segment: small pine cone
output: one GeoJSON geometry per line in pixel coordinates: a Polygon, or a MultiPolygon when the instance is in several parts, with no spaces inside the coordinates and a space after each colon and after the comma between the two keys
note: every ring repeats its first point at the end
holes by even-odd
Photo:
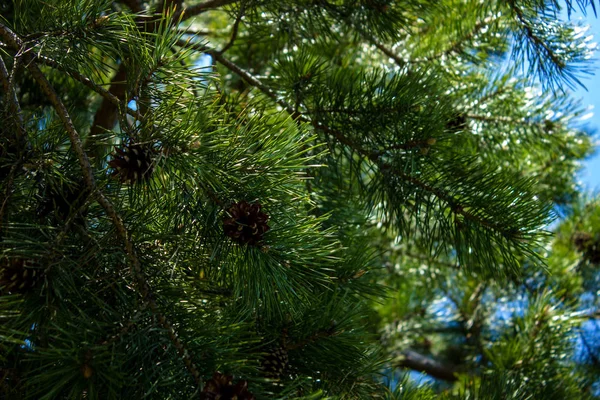
{"type": "Polygon", "coordinates": [[[246,380],[239,381],[235,386],[232,382],[233,378],[234,377],[215,372],[212,378],[206,382],[200,397],[201,400],[255,400],[255,396],[248,391],[248,385],[246,380]]]}
{"type": "Polygon", "coordinates": [[[113,159],[107,164],[114,169],[113,175],[118,177],[123,182],[136,183],[150,178],[154,168],[154,151],[150,145],[130,144],[121,148],[115,148],[116,154],[114,154],[113,159]]]}
{"type": "Polygon", "coordinates": [[[26,293],[37,285],[41,277],[41,270],[34,265],[34,262],[21,258],[11,258],[5,257],[0,260],[0,289],[10,293],[26,293]]]}
{"type": "Polygon", "coordinates": [[[241,244],[257,245],[263,238],[263,234],[271,228],[266,224],[269,217],[261,211],[261,205],[257,203],[250,204],[245,201],[241,201],[231,206],[226,213],[230,216],[223,221],[223,228],[226,235],[230,237],[235,241],[241,244]]]}
{"type": "Polygon", "coordinates": [[[580,252],[584,252],[588,246],[592,243],[593,239],[592,235],[586,232],[581,232],[579,231],[574,233],[572,237],[572,241],[575,246],[576,250],[580,252]]]}
{"type": "Polygon", "coordinates": [[[268,378],[279,379],[286,369],[288,364],[289,359],[287,350],[282,347],[279,347],[267,350],[268,354],[264,358],[261,364],[264,376],[268,378]]]}

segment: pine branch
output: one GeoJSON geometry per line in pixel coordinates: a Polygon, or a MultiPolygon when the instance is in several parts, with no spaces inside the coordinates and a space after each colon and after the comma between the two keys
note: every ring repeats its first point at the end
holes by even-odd
{"type": "Polygon", "coordinates": [[[128,320],[126,324],[121,324],[121,328],[117,330],[117,332],[112,334],[108,337],[103,340],[99,340],[99,344],[104,345],[108,345],[112,344],[116,342],[122,337],[126,334],[132,329],[136,327],[136,323],[132,320],[128,320]]]}
{"type": "Polygon", "coordinates": [[[406,368],[425,373],[435,378],[453,382],[457,380],[457,376],[458,370],[453,366],[443,364],[436,360],[432,359],[412,350],[404,350],[401,354],[398,361],[395,362],[395,367],[406,368]]]}
{"type": "Polygon", "coordinates": [[[394,166],[382,160],[381,155],[377,152],[369,151],[361,147],[339,131],[317,123],[314,127],[334,136],[339,142],[348,146],[364,157],[370,160],[379,167],[380,171],[391,173],[421,189],[433,195],[446,203],[451,210],[456,214],[461,215],[466,219],[476,223],[491,230],[495,230],[512,236],[512,231],[506,231],[494,221],[482,218],[470,212],[465,210],[465,206],[455,199],[452,194],[435,187],[413,175],[408,174],[394,166]]]}
{"type": "Polygon", "coordinates": [[[534,32],[530,22],[526,19],[521,8],[516,4],[515,0],[509,0],[508,2],[511,9],[515,14],[517,20],[525,31],[526,35],[535,45],[543,50],[548,58],[560,69],[564,69],[565,65],[558,55],[547,45],[547,43],[534,32]]]}
{"type": "Polygon", "coordinates": [[[132,242],[122,219],[118,214],[112,204],[96,186],[89,159],[84,151],[81,141],[64,105],[36,64],[30,62],[29,67],[32,75],[53,104],[70,137],[71,143],[78,157],[88,187],[95,195],[99,204],[103,207],[115,225],[118,235],[124,243],[129,260],[133,267],[133,271],[142,297],[149,307],[157,316],[160,324],[165,329],[187,368],[199,386],[201,380],[200,375],[188,352],[167,319],[160,311],[152,296],[150,288],[144,276],[140,262],[137,256],[132,242]]]}
{"type": "MultiPolygon", "coordinates": [[[[173,0],[166,0],[154,15],[137,15],[135,19],[136,23],[141,31],[149,33],[154,32],[164,22],[164,18],[171,17],[171,21],[183,21],[182,17],[185,10],[178,9],[177,7],[172,8],[173,12],[170,12],[173,0]]],[[[106,130],[112,129],[118,120],[118,114],[119,110],[118,105],[113,99],[109,99],[105,97],[94,117],[94,121],[90,130],[90,137],[92,138],[106,130]]],[[[108,92],[118,99],[123,99],[127,104],[127,99],[124,99],[126,92],[127,73],[125,63],[121,63],[116,73],[113,77],[108,92]]],[[[130,0],[126,3],[136,13],[140,13],[144,10],[139,3],[135,0],[130,0]]],[[[135,91],[139,90],[139,81],[135,91]]],[[[98,154],[99,159],[103,154],[98,154]]]]}
{"type": "MultiPolygon", "coordinates": [[[[139,121],[143,121],[144,117],[138,110],[135,110],[130,107],[123,101],[109,91],[105,90],[99,85],[76,71],[66,70],[53,60],[45,56],[41,56],[35,60],[38,60],[44,64],[52,67],[66,74],[75,80],[83,84],[103,97],[105,102],[114,106],[110,109],[115,110],[125,109],[127,113],[135,118],[139,121]]],[[[207,195],[217,204],[222,205],[223,203],[215,194],[214,192],[207,187],[203,187],[207,195]]],[[[112,126],[105,128],[109,130],[112,129],[112,126]]]]}
{"type": "Polygon", "coordinates": [[[478,22],[477,22],[471,31],[463,37],[450,44],[450,46],[442,52],[432,55],[415,59],[403,59],[391,49],[367,34],[363,33],[364,36],[378,49],[384,54],[393,60],[399,67],[403,67],[409,64],[417,64],[428,63],[450,55],[454,53],[458,53],[462,51],[466,43],[472,40],[484,28],[497,19],[496,17],[488,17],[478,22]]]}
{"type": "MultiPolygon", "coordinates": [[[[205,51],[212,56],[215,60],[223,65],[246,81],[250,85],[254,86],[277,103],[295,119],[310,123],[317,129],[322,131],[332,136],[340,143],[347,146],[355,151],[362,156],[371,161],[379,167],[380,171],[391,173],[421,189],[435,196],[446,203],[453,212],[492,231],[497,231],[508,237],[515,235],[512,229],[506,230],[499,225],[494,221],[482,218],[470,212],[465,210],[466,207],[458,201],[450,194],[423,181],[417,177],[406,173],[383,160],[381,154],[377,151],[368,150],[363,148],[338,130],[329,127],[304,115],[300,115],[292,105],[279,96],[274,91],[251,74],[213,50],[206,49],[205,51]]],[[[187,46],[182,42],[178,42],[178,45],[187,46]]]]}
{"type": "MultiPolygon", "coordinates": [[[[488,78],[487,63],[469,65],[449,55],[438,76],[433,55],[459,52],[469,60],[486,60],[495,42],[505,51],[505,35],[526,36],[506,4],[485,6],[503,12],[488,30],[465,35],[486,16],[473,2],[458,9],[430,6],[423,1],[296,2],[188,0],[59,1],[17,14],[18,34],[0,25],[0,50],[9,65],[15,52],[31,71],[15,85],[32,145],[21,158],[31,160],[25,173],[14,164],[13,148],[3,149],[1,173],[16,177],[7,210],[2,263],[34,252],[35,263],[22,266],[39,269],[42,277],[23,292],[0,296],[0,312],[23,315],[0,325],[0,336],[9,338],[9,346],[0,344],[0,369],[16,370],[0,396],[15,397],[12,392],[18,377],[27,378],[26,387],[13,390],[29,397],[198,397],[203,377],[217,370],[237,376],[212,383],[236,390],[247,383],[257,398],[311,397],[316,390],[331,398],[413,397],[433,398],[450,394],[403,389],[378,392],[380,380],[373,377],[387,359],[393,375],[397,367],[425,372],[450,386],[466,373],[465,386],[475,396],[501,396],[510,381],[510,398],[521,398],[522,388],[543,386],[547,394],[579,379],[569,371],[569,351],[558,339],[566,338],[571,328],[548,315],[547,326],[530,316],[511,333],[496,340],[497,329],[510,331],[511,326],[495,326],[494,302],[480,277],[509,270],[546,280],[536,265],[539,230],[549,211],[544,202],[536,199],[540,187],[557,196],[567,192],[561,181],[536,183],[505,160],[532,158],[528,171],[548,162],[539,140],[547,131],[554,137],[550,146],[558,148],[573,135],[583,139],[567,146],[567,161],[554,167],[560,179],[571,179],[572,165],[588,151],[588,137],[566,125],[579,114],[551,97],[523,104],[524,80],[509,80],[516,72],[512,69],[500,78],[488,78]],[[147,161],[132,147],[127,163],[151,164],[143,181],[116,183],[107,174],[129,173],[92,156],[84,138],[107,141],[123,138],[112,131],[117,120],[129,126],[129,114],[137,119],[129,135],[148,145],[147,161]],[[228,238],[226,215],[236,201],[253,201],[264,207],[272,229],[256,248],[228,238]],[[289,352],[293,368],[274,386],[259,377],[265,342],[279,337],[279,346],[289,352]],[[173,21],[202,16],[193,25],[219,26],[229,16],[220,47],[208,48],[173,21]],[[502,154],[476,153],[478,143],[469,133],[479,133],[499,143],[511,126],[522,140],[502,154]],[[197,74],[188,62],[208,54],[218,64],[224,88],[251,87],[237,98],[212,81],[213,75],[197,74]],[[396,46],[402,32],[417,32],[423,20],[448,21],[442,32],[424,29],[418,50],[406,52],[396,46]],[[457,305],[445,324],[425,308],[447,289],[457,305]],[[396,50],[399,57],[413,58],[392,74],[373,63],[396,50]],[[433,340],[459,339],[447,348],[448,357],[429,352],[433,340]],[[381,43],[362,57],[361,27],[381,43]],[[397,288],[391,298],[377,298],[380,276],[397,288]],[[487,107],[467,108],[491,93],[507,90],[487,107]],[[385,325],[385,355],[370,333],[385,325]],[[360,277],[376,265],[389,268],[389,274],[360,277]],[[255,65],[240,61],[248,51],[263,60],[255,65]],[[119,95],[116,75],[123,67],[120,80],[130,82],[119,95]],[[531,353],[535,358],[521,369],[516,362],[531,353]],[[86,22],[101,14],[102,29],[86,22]],[[483,132],[470,132],[464,128],[465,119],[483,132]],[[281,325],[294,329],[288,344],[281,325]],[[476,273],[475,278],[454,272],[468,268],[476,273]],[[412,63],[425,62],[422,73],[412,70],[412,63]],[[69,198],[72,189],[83,193],[74,203],[69,198]],[[54,213],[37,215],[37,203],[54,213]],[[285,52],[294,43],[304,43],[297,51],[285,52]],[[27,354],[23,342],[38,346],[27,354]],[[136,99],[136,110],[126,107],[130,99],[136,99]],[[415,347],[397,347],[409,339],[415,347]],[[111,5],[127,14],[113,15],[111,5]]],[[[569,31],[533,8],[531,1],[516,1],[535,33],[570,66],[569,31]]],[[[522,289],[498,285],[499,297],[522,294],[522,289]]],[[[222,396],[207,381],[201,397],[222,396]]],[[[527,55],[544,53],[525,39],[527,55]]],[[[563,395],[528,396],[532,398],[579,398],[563,395]]],[[[0,73],[0,89],[13,90],[0,73]]],[[[569,289],[578,289],[579,281],[568,278],[569,289]]]]}
{"type": "MultiPolygon", "coordinates": [[[[96,198],[98,202],[104,209],[113,222],[119,237],[124,243],[127,256],[132,266],[133,275],[136,279],[141,296],[152,312],[156,314],[160,324],[167,332],[177,351],[198,386],[201,382],[200,374],[189,353],[168,320],[160,311],[158,306],[153,298],[149,285],[146,280],[139,259],[136,254],[133,243],[122,219],[110,201],[97,187],[89,159],[85,152],[79,135],[63,103],[37,65],[32,55],[27,53],[25,61],[30,72],[55,109],[67,132],[73,149],[76,154],[83,173],[86,185],[90,191],[96,198]]],[[[9,43],[21,47],[22,41],[16,35],[2,24],[0,24],[0,36],[9,43]]]]}
{"type": "Polygon", "coordinates": [[[211,49],[206,46],[190,43],[180,40],[176,45],[186,48],[192,48],[196,50],[203,51],[212,56],[214,60],[220,63],[243,79],[249,84],[257,88],[266,95],[272,99],[286,110],[291,116],[300,117],[296,113],[294,107],[279,96],[272,89],[265,85],[251,74],[224,57],[221,53],[211,49]]]}
{"type": "Polygon", "coordinates": [[[203,36],[224,37],[230,37],[230,32],[227,30],[212,31],[210,30],[202,30],[194,29],[189,27],[183,28],[179,28],[174,29],[180,34],[182,35],[203,36]]]}
{"type": "Polygon", "coordinates": [[[402,58],[397,54],[380,42],[373,38],[370,38],[371,41],[375,46],[378,49],[384,54],[393,60],[401,68],[405,66],[409,63],[409,61],[402,58]]]}
{"type": "MultiPolygon", "coordinates": [[[[119,109],[114,101],[105,97],[95,115],[93,123],[90,130],[90,139],[106,130],[111,130],[118,121],[118,113],[119,109]]],[[[121,62],[119,68],[113,77],[108,91],[113,96],[118,99],[124,98],[126,91],[127,73],[125,63],[121,62]]],[[[150,17],[146,15],[138,15],[135,19],[136,23],[146,32],[151,32],[155,30],[158,22],[156,17],[150,17]]],[[[144,9],[139,0],[127,0],[126,4],[130,7],[133,12],[140,14],[144,9]]],[[[97,158],[101,158],[103,154],[97,154],[97,158]]],[[[98,151],[102,151],[99,147],[98,151]]]]}

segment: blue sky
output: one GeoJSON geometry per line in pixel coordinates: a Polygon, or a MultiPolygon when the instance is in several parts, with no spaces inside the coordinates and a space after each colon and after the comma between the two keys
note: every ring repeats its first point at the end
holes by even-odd
{"type": "MultiPolygon", "coordinates": [[[[595,137],[596,141],[600,140],[600,51],[597,51],[593,60],[594,66],[594,76],[584,76],[581,80],[588,89],[578,88],[573,94],[574,99],[580,99],[583,105],[588,105],[593,106],[593,117],[586,121],[588,129],[596,132],[595,137]]],[[[584,163],[584,167],[578,177],[584,186],[593,191],[600,192],[600,152],[597,152],[584,163]]],[[[600,13],[597,18],[590,9],[586,17],[580,12],[576,12],[571,15],[571,21],[581,21],[591,26],[589,34],[593,34],[595,42],[600,44],[600,13]]],[[[564,18],[567,18],[565,9],[564,18]]]]}

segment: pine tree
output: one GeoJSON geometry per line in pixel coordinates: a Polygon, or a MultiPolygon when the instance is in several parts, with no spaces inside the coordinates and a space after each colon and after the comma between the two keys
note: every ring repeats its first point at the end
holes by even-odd
{"type": "Polygon", "coordinates": [[[560,8],[596,11],[593,0],[561,3],[555,0],[404,0],[279,0],[4,0],[0,5],[0,399],[434,399],[575,399],[593,395],[599,353],[597,343],[580,328],[598,316],[599,207],[596,200],[583,201],[574,176],[580,161],[591,152],[592,139],[579,122],[585,111],[568,93],[588,69],[593,46],[583,27],[558,20],[560,8]],[[546,228],[557,211],[568,216],[553,240],[546,228]],[[434,385],[415,385],[406,372],[421,371],[436,379],[434,385]],[[574,338],[579,333],[588,352],[578,359],[574,338]]]}

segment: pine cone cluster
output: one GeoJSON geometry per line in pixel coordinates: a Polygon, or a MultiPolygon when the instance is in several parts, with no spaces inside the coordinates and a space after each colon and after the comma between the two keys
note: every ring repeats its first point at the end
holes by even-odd
{"type": "Polygon", "coordinates": [[[33,261],[22,258],[13,258],[3,257],[0,261],[0,288],[9,293],[19,293],[23,294],[35,287],[40,280],[41,276],[41,270],[37,267],[33,261]]]}
{"type": "Polygon", "coordinates": [[[255,396],[250,392],[248,390],[248,386],[247,381],[243,380],[234,385],[232,384],[233,377],[216,372],[215,372],[210,380],[207,381],[200,396],[201,400],[255,400],[255,396]]]}
{"type": "Polygon", "coordinates": [[[588,261],[593,264],[600,264],[600,238],[594,238],[594,236],[589,233],[585,232],[575,232],[572,237],[572,240],[575,247],[579,252],[583,253],[583,259],[588,261]]]}
{"type": "Polygon", "coordinates": [[[121,182],[138,183],[151,177],[154,167],[154,160],[155,152],[150,144],[130,144],[119,148],[115,148],[116,153],[113,155],[113,159],[108,163],[110,167],[114,168],[113,176],[118,176],[121,182]]]}
{"type": "Polygon", "coordinates": [[[263,372],[264,376],[268,378],[279,379],[285,370],[288,364],[289,360],[288,353],[286,349],[282,347],[278,347],[267,351],[268,354],[264,358],[261,365],[263,372]]]}
{"type": "Polygon", "coordinates": [[[224,233],[240,244],[257,245],[263,238],[263,236],[270,228],[267,223],[269,216],[261,211],[261,206],[258,202],[250,204],[245,201],[241,201],[231,206],[227,211],[228,217],[223,222],[224,233]]]}

